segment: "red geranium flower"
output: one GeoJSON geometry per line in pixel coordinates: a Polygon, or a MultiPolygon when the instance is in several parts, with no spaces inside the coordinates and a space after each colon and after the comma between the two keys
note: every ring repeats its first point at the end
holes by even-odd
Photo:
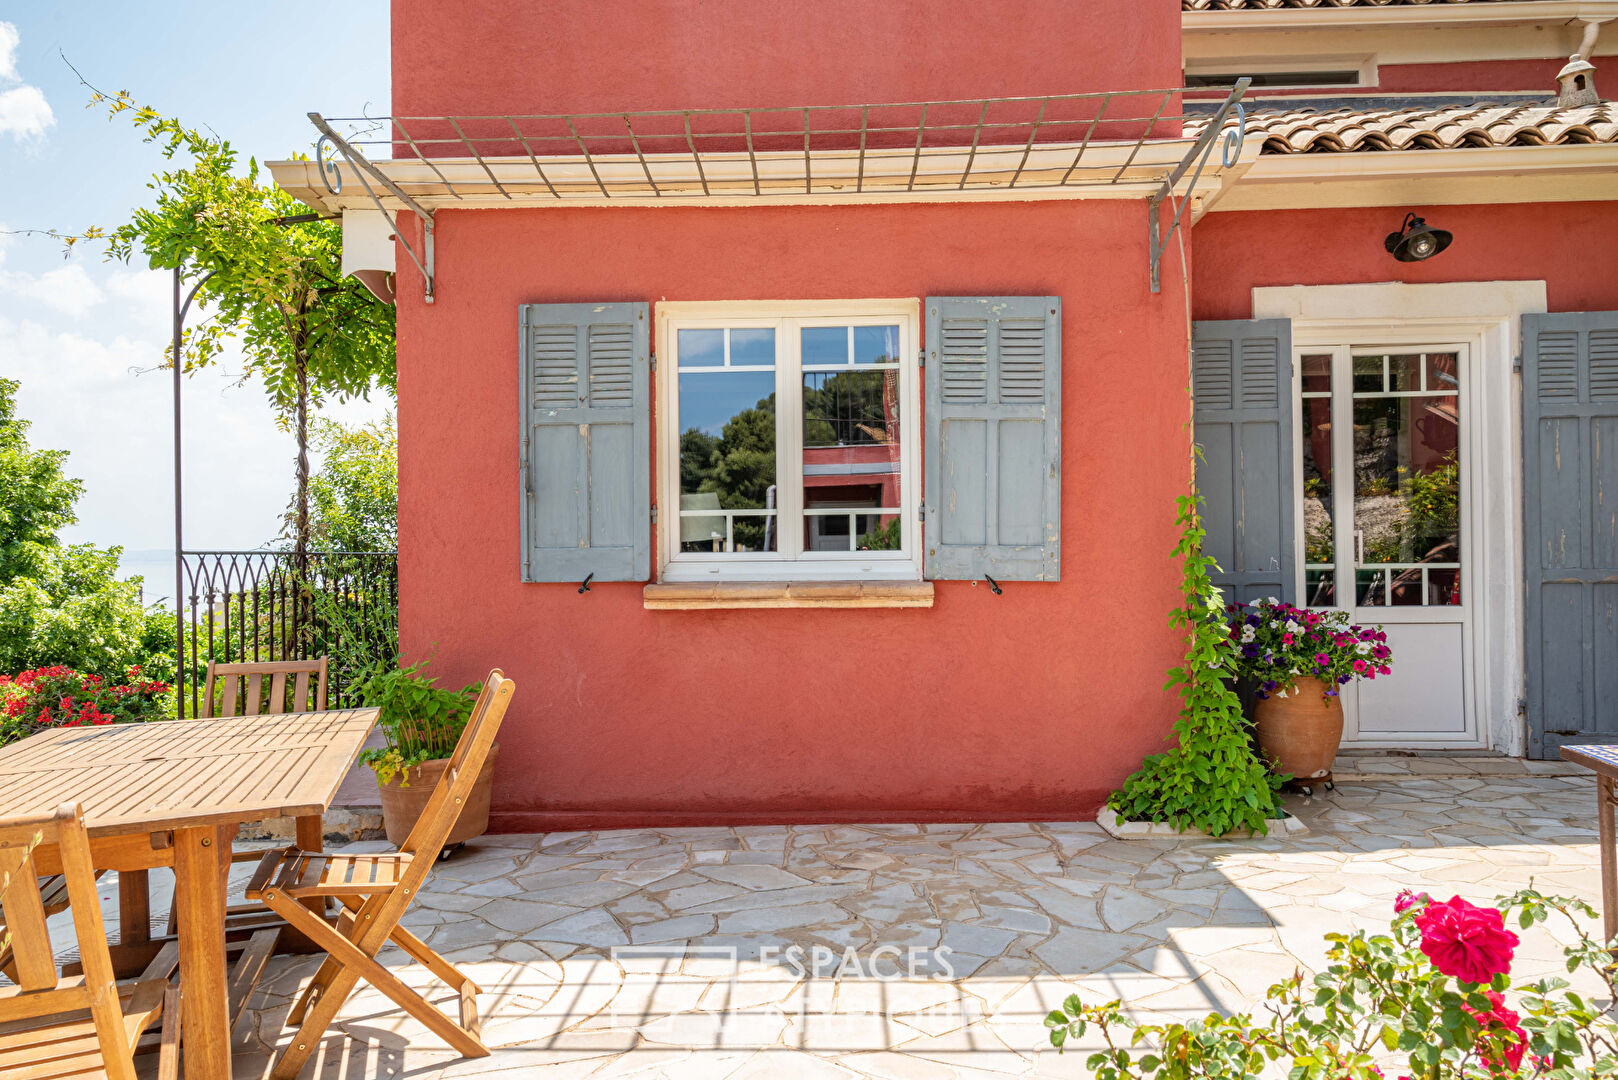
{"type": "Polygon", "coordinates": [[[1448,976],[1476,984],[1488,984],[1495,975],[1509,971],[1518,937],[1504,928],[1503,917],[1498,909],[1477,907],[1456,896],[1448,902],[1430,901],[1414,919],[1421,934],[1421,950],[1439,971],[1448,976]]]}

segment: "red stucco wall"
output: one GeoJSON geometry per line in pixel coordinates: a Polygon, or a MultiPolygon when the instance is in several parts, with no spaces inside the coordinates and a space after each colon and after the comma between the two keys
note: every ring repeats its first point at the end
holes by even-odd
{"type": "Polygon", "coordinates": [[[441,0],[394,0],[392,7],[392,75],[394,114],[404,116],[780,105],[830,105],[1049,94],[1180,85],[1180,6],[1177,0],[1022,0],[1010,5],[974,0],[591,0],[456,0],[452,18],[441,0]],[[1093,47],[1104,32],[1106,48],[1093,47]]]}
{"type": "Polygon", "coordinates": [[[501,736],[493,825],[508,830],[662,823],[1087,817],[1168,731],[1175,704],[1160,688],[1179,644],[1165,623],[1175,599],[1173,501],[1187,483],[1184,299],[1174,272],[1158,297],[1148,293],[1143,209],[1137,201],[892,206],[441,211],[437,229],[438,302],[428,308],[401,260],[399,318],[401,644],[413,656],[437,649],[433,668],[455,685],[501,665],[520,687],[501,736]],[[639,584],[541,585],[519,583],[517,305],[534,301],[883,297],[1054,293],[1064,300],[1063,558],[1060,584],[1007,583],[1002,596],[970,583],[939,583],[933,610],[646,612],[639,584]]]}
{"type": "Polygon", "coordinates": [[[1193,228],[1193,309],[1196,319],[1234,319],[1251,317],[1251,289],[1256,286],[1307,285],[1373,282],[1438,282],[1545,279],[1550,311],[1618,310],[1618,202],[1567,203],[1305,210],[1211,213],[1193,228]],[[1456,236],[1450,249],[1422,263],[1399,263],[1385,252],[1383,238],[1398,228],[1407,208],[1456,236]]]}

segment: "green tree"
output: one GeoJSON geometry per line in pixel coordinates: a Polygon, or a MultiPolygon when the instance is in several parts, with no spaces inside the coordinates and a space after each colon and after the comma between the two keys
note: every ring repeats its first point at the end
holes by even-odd
{"type": "MultiPolygon", "coordinates": [[[[333,551],[391,551],[397,547],[397,498],[398,486],[397,431],[392,413],[382,420],[359,427],[348,427],[332,420],[316,420],[313,430],[313,446],[323,454],[322,468],[310,478],[310,541],[319,549],[333,551]]],[[[286,513],[286,536],[294,534],[296,518],[296,497],[286,513]]]]}
{"type": "Polygon", "coordinates": [[[182,166],[155,174],[148,183],[153,198],[110,232],[98,227],[62,239],[70,249],[79,241],[104,240],[108,257],[128,262],[140,256],[150,268],[176,271],[183,291],[194,290],[202,314],[183,334],[180,357],[166,356],[189,374],[217,363],[226,338],[238,338],[243,346],[244,378],[259,376],[284,423],[294,428],[298,439],[295,546],[308,550],[308,411],[327,397],[366,396],[374,387],[396,390],[394,310],[341,271],[341,225],[313,212],[278,187],[260,183],[256,159],[242,160],[230,141],[189,127],[135,101],[126,90],[109,95],[85,83],[91,91],[90,107],[104,106],[110,118],[125,116],[147,142],[158,144],[166,159],[184,161],[182,166]]]}
{"type": "Polygon", "coordinates": [[[27,441],[28,422],[16,416],[17,381],[0,378],[0,673],[14,674],[28,668],[59,664],[94,674],[121,675],[128,666],[146,659],[153,620],[140,603],[140,579],[117,580],[120,547],[101,549],[92,544],[62,545],[56,531],[75,522],[74,506],[83,484],[63,474],[66,452],[34,449],[27,441]]]}
{"type": "MultiPolygon", "coordinates": [[[[689,493],[718,493],[721,507],[728,509],[765,508],[769,486],[776,484],[775,397],[773,393],[751,409],[743,410],[726,422],[718,438],[692,427],[681,435],[681,491],[689,493]]],[[[767,526],[763,517],[737,517],[732,527],[737,546],[761,551],[767,526]]]]}
{"type": "Polygon", "coordinates": [[[82,482],[65,477],[62,468],[67,452],[32,449],[27,440],[28,422],[16,416],[17,381],[0,378],[0,583],[41,573],[58,545],[57,530],[76,521],[74,505],[82,490],[82,482]]]}

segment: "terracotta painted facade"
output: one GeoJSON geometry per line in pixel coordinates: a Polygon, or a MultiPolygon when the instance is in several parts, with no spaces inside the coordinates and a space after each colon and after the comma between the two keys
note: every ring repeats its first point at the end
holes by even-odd
{"type": "Polygon", "coordinates": [[[1251,289],[1256,286],[1343,284],[1377,282],[1437,282],[1545,280],[1550,312],[1610,310],[1618,307],[1618,202],[1572,202],[1564,203],[1265,211],[1211,214],[1196,226],[1193,260],[1193,312],[1196,319],[1239,319],[1252,317],[1251,289]],[[1398,263],[1388,258],[1381,245],[1384,235],[1397,228],[1405,208],[1424,216],[1432,224],[1455,233],[1454,245],[1441,256],[1422,263],[1398,263]],[[1321,259],[1320,251],[1331,251],[1331,259],[1321,259]]]}
{"type": "MultiPolygon", "coordinates": [[[[1589,257],[1618,250],[1618,203],[1431,207],[1428,220],[1457,234],[1453,249],[1429,263],[1395,264],[1381,247],[1406,207],[1210,213],[1169,247],[1160,295],[1148,291],[1146,209],[1140,200],[1061,201],[439,210],[435,303],[428,307],[406,259],[398,277],[401,646],[455,685],[499,664],[521,687],[503,730],[492,816],[497,831],[730,823],[1087,818],[1170,730],[1176,700],[1160,688],[1181,647],[1165,618],[1176,602],[1174,503],[1189,481],[1187,318],[1248,319],[1255,285],[1544,279],[1552,312],[1618,308],[1618,276],[1589,257]],[[678,301],[910,298],[949,296],[1060,296],[1062,303],[1062,546],[1060,583],[1008,583],[1000,596],[980,582],[938,581],[932,609],[651,611],[640,583],[528,584],[521,583],[518,305],[643,300],[678,301]]],[[[429,0],[393,2],[394,114],[404,116],[896,102],[1175,86],[1181,78],[1179,5],[1169,0],[1043,0],[999,7],[970,0],[870,4],[864,0],[666,0],[604,25],[598,5],[572,0],[472,0],[446,20],[429,0]],[[1108,45],[1085,48],[1101,25],[1108,45]]],[[[1386,67],[1384,90],[1510,89],[1547,80],[1550,60],[1386,67]]]]}
{"type": "Polygon", "coordinates": [[[454,684],[497,662],[523,687],[504,726],[494,808],[496,828],[547,829],[653,822],[1070,818],[1093,814],[1114,784],[1160,744],[1175,710],[1160,686],[1177,648],[1164,620],[1175,599],[1173,500],[1187,482],[1184,298],[1172,281],[1158,297],[1145,289],[1145,230],[1134,202],[820,208],[560,210],[443,213],[439,217],[439,301],[429,310],[400,282],[400,535],[403,647],[414,655],[436,648],[435,668],[454,684]],[[932,610],[646,612],[639,583],[597,584],[584,596],[569,584],[520,584],[516,306],[537,301],[882,297],[980,294],[1064,297],[1064,551],[1060,584],[1008,583],[1002,596],[971,582],[939,582],[932,610]]]}

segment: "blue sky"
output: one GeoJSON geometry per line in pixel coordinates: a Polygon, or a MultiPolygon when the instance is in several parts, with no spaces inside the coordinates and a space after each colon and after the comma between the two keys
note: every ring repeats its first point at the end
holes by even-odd
{"type": "MultiPolygon", "coordinates": [[[[387,0],[278,0],[273,4],[0,0],[0,229],[114,227],[147,198],[146,179],[165,162],[126,122],[85,107],[89,95],[58,52],[103,91],[129,90],[136,99],[193,126],[209,127],[261,161],[311,149],[314,137],[306,112],[348,116],[389,112],[387,0]]],[[[171,571],[160,571],[172,546],[170,374],[157,369],[169,330],[169,275],[104,260],[98,247],[63,260],[60,245],[49,238],[0,235],[0,375],[21,380],[20,412],[31,421],[34,445],[69,450],[68,473],[86,481],[77,524],[67,538],[126,547],[128,569],[157,574],[146,586],[149,601],[171,592],[171,571]]],[[[292,488],[293,441],[276,423],[258,385],[237,385],[232,355],[223,367],[189,378],[185,387],[186,545],[193,549],[256,547],[275,536],[292,488]]],[[[325,414],[350,422],[378,417],[387,403],[375,400],[331,407],[325,414]]]]}

